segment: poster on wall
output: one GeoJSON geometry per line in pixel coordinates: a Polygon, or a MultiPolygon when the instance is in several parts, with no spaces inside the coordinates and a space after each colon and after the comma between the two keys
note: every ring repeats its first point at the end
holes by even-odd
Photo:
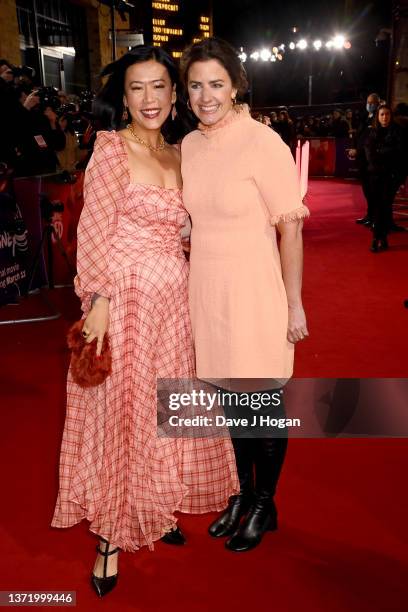
{"type": "Polygon", "coordinates": [[[25,291],[27,279],[28,250],[27,229],[20,208],[13,197],[6,193],[0,193],[0,305],[14,302],[25,291]]]}

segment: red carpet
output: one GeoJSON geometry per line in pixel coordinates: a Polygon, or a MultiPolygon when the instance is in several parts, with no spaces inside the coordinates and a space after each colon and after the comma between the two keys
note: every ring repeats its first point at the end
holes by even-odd
{"type": "MultiPolygon", "coordinates": [[[[291,440],[278,497],[280,531],[267,535],[261,547],[247,554],[231,554],[205,534],[211,516],[180,518],[189,543],[179,550],[159,542],[154,553],[121,554],[120,581],[116,590],[100,603],[88,586],[88,574],[93,564],[95,539],[89,534],[85,523],[68,530],[49,529],[57,485],[57,463],[64,416],[64,379],[68,356],[64,344],[65,329],[77,315],[77,306],[69,290],[56,290],[52,298],[65,315],[55,322],[1,327],[2,357],[0,372],[2,431],[0,454],[2,470],[2,492],[0,510],[0,590],[77,590],[77,610],[88,611],[96,609],[147,612],[162,610],[185,612],[244,612],[256,610],[339,612],[398,612],[408,608],[408,532],[406,525],[408,498],[404,484],[408,466],[407,441],[402,439],[382,440],[291,440]]],[[[375,255],[368,251],[371,234],[353,222],[363,211],[359,187],[348,183],[313,181],[309,201],[313,215],[305,230],[305,300],[311,336],[298,350],[296,369],[297,376],[366,376],[403,377],[407,376],[408,311],[403,308],[403,298],[407,298],[408,234],[391,234],[389,252],[375,255]]],[[[15,317],[25,307],[21,306],[11,309],[15,317]]]]}

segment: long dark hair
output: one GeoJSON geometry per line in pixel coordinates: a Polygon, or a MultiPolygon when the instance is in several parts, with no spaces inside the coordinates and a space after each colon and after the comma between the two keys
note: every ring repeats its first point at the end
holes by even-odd
{"type": "MultiPolygon", "coordinates": [[[[123,113],[124,109],[123,102],[125,78],[126,69],[135,64],[153,60],[161,64],[167,69],[172,85],[176,85],[176,91],[179,91],[179,76],[177,67],[172,57],[163,48],[147,45],[137,45],[119,59],[107,65],[101,72],[101,77],[108,77],[106,82],[98,93],[93,104],[93,114],[99,121],[102,129],[115,130],[125,127],[125,121],[123,121],[123,113]]],[[[162,126],[163,137],[170,143],[176,143],[187,131],[184,127],[182,118],[183,108],[179,109],[179,101],[176,102],[177,118],[173,121],[170,115],[162,126]]]]}

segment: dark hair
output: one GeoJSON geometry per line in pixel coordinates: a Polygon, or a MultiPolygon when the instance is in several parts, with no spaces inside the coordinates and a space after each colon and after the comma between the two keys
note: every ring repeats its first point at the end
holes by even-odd
{"type": "Polygon", "coordinates": [[[203,39],[203,40],[188,47],[183,53],[181,60],[181,79],[185,88],[187,88],[188,72],[193,63],[207,61],[213,59],[217,60],[225,69],[229,75],[233,85],[237,90],[238,96],[243,96],[246,92],[248,88],[248,84],[245,70],[240,60],[236,51],[228,42],[216,37],[203,39]]]}
{"type": "Polygon", "coordinates": [[[381,125],[379,121],[379,112],[383,109],[388,109],[390,113],[391,121],[392,123],[393,119],[393,114],[391,106],[387,104],[382,104],[377,108],[376,112],[375,117],[372,124],[374,129],[377,129],[381,127],[381,125]]]}
{"type": "MultiPolygon", "coordinates": [[[[120,58],[106,66],[101,73],[101,77],[108,77],[107,81],[98,93],[93,104],[93,114],[99,121],[102,129],[115,130],[125,126],[123,119],[124,108],[123,103],[125,77],[126,69],[135,64],[153,60],[161,64],[167,69],[172,85],[179,86],[178,70],[172,57],[163,48],[146,45],[139,45],[134,47],[120,58]]],[[[180,120],[174,121],[169,117],[162,126],[162,134],[168,142],[177,142],[179,136],[180,120]]]]}

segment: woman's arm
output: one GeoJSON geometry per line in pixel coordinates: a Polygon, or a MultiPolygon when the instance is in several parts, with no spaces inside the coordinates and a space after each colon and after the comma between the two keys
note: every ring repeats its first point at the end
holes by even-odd
{"type": "Polygon", "coordinates": [[[255,162],[254,177],[270,216],[270,223],[276,226],[281,236],[280,247],[280,254],[283,280],[286,291],[288,303],[288,324],[287,337],[290,342],[295,343],[308,335],[305,313],[302,305],[301,296],[303,257],[303,248],[302,235],[303,219],[309,215],[309,211],[301,199],[299,178],[294,161],[289,149],[273,131],[260,130],[258,136],[257,147],[253,154],[255,162]]]}
{"type": "Polygon", "coordinates": [[[87,315],[82,330],[88,334],[86,341],[91,342],[97,337],[97,356],[101,351],[103,338],[108,328],[109,320],[109,299],[113,291],[112,282],[109,271],[109,253],[113,237],[116,230],[118,214],[118,206],[121,196],[122,185],[117,174],[118,161],[115,157],[112,141],[113,135],[105,132],[100,132],[97,138],[93,155],[86,171],[84,185],[84,205],[78,226],[77,275],[75,279],[75,286],[76,292],[82,301],[82,310],[87,315]]]}
{"type": "Polygon", "coordinates": [[[280,254],[281,260],[283,281],[285,286],[288,302],[288,326],[287,337],[288,341],[294,343],[303,339],[309,335],[307,328],[306,318],[302,303],[301,293],[302,281],[303,259],[302,221],[295,222],[282,222],[278,223],[277,228],[281,236],[280,245],[280,254]]]}

